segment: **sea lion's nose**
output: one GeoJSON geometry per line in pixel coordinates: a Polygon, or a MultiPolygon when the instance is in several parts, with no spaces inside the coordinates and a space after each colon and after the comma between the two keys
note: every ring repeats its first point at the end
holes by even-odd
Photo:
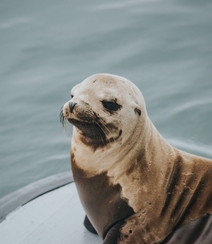
{"type": "Polygon", "coordinates": [[[73,110],[75,106],[77,103],[73,102],[69,102],[69,104],[70,112],[73,113],[73,110]]]}

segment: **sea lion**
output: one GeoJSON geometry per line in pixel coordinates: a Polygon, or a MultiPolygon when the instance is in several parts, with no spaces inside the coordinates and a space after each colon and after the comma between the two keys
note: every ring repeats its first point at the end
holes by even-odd
{"type": "Polygon", "coordinates": [[[177,149],[168,144],[159,133],[150,120],[147,114],[145,102],[140,90],[130,81],[122,77],[109,74],[95,74],[74,87],[71,91],[71,98],[63,107],[61,114],[61,122],[67,120],[74,126],[73,130],[71,154],[71,161],[74,178],[81,202],[87,215],[86,222],[94,233],[96,229],[104,244],[121,244],[128,243],[132,244],[181,243],[191,244],[195,242],[187,242],[190,236],[196,240],[205,240],[206,233],[201,232],[194,238],[192,229],[204,223],[209,223],[206,228],[207,236],[212,244],[212,236],[208,236],[208,229],[211,224],[211,220],[212,208],[212,160],[187,153],[177,149]],[[184,239],[178,242],[179,238],[185,230],[184,239]]]}

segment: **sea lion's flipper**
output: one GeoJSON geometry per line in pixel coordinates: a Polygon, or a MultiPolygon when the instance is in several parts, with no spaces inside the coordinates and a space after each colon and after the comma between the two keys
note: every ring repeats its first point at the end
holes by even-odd
{"type": "Polygon", "coordinates": [[[104,239],[103,244],[117,244],[120,238],[120,233],[121,235],[120,231],[121,227],[125,224],[125,221],[119,221],[119,222],[115,224],[115,225],[110,228],[106,235],[104,239]]]}
{"type": "Polygon", "coordinates": [[[150,227],[143,222],[141,222],[142,216],[141,218],[141,214],[135,214],[124,220],[120,221],[110,228],[105,237],[104,240],[103,244],[129,244],[127,243],[134,244],[141,244],[159,243],[159,238],[155,235],[152,232],[150,227]]]}
{"type": "Polygon", "coordinates": [[[86,215],[84,219],[84,223],[83,221],[84,225],[88,231],[94,234],[98,234],[97,233],[95,229],[88,218],[87,215],[86,215]]]}

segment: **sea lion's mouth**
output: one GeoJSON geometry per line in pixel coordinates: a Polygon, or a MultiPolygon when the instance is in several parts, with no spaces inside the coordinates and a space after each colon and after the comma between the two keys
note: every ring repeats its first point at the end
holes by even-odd
{"type": "Polygon", "coordinates": [[[101,128],[101,127],[97,122],[93,122],[83,121],[75,119],[68,118],[69,123],[70,123],[76,127],[82,132],[83,136],[90,137],[88,138],[95,139],[102,138],[106,135],[105,134],[101,128]]]}
{"type": "Polygon", "coordinates": [[[77,117],[75,113],[71,119],[69,114],[65,116],[63,110],[61,110],[60,115],[60,121],[64,129],[66,126],[65,122],[67,121],[72,124],[75,128],[77,128],[81,139],[83,143],[92,147],[95,149],[106,146],[108,143],[112,143],[116,141],[121,135],[122,134],[122,130],[118,130],[118,134],[116,133],[118,129],[115,125],[111,124],[106,124],[104,120],[98,117],[94,112],[88,114],[90,116],[85,116],[86,114],[78,112],[77,117]]]}

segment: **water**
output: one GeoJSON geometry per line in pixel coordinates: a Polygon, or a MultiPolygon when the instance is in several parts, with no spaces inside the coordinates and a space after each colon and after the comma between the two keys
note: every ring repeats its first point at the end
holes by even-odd
{"type": "Polygon", "coordinates": [[[175,1],[153,0],[149,1],[144,0],[90,1],[63,0],[59,1],[41,0],[34,1],[28,0],[2,0],[0,4],[0,102],[1,106],[0,121],[0,197],[44,177],[65,171],[70,169],[69,154],[71,131],[71,126],[65,134],[59,122],[59,114],[62,104],[68,100],[71,88],[88,76],[98,72],[106,72],[124,76],[134,82],[141,89],[146,101],[149,115],[155,125],[163,136],[173,145],[181,149],[203,156],[212,158],[212,44],[212,2],[208,0],[199,1],[181,0],[175,1]]]}

